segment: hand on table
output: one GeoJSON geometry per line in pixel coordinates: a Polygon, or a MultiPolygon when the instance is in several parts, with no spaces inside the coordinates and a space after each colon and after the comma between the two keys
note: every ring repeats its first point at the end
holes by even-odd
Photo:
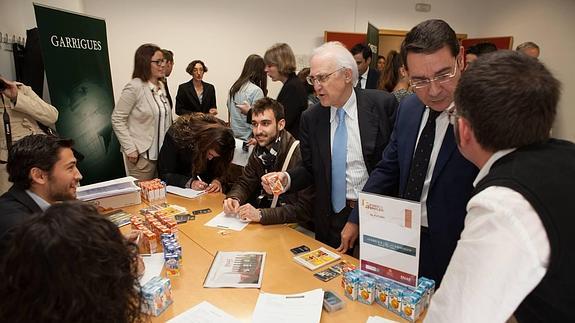
{"type": "Polygon", "coordinates": [[[337,250],[338,252],[345,253],[348,249],[353,248],[355,242],[358,237],[359,233],[359,225],[351,222],[347,222],[341,232],[341,243],[337,250]]]}

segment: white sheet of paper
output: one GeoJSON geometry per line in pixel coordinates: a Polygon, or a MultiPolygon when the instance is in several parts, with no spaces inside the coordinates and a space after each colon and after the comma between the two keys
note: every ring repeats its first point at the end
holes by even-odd
{"type": "Polygon", "coordinates": [[[156,253],[149,256],[144,256],[142,257],[145,267],[144,275],[140,279],[140,285],[144,285],[152,278],[156,276],[160,276],[164,265],[164,253],[156,253]]]}
{"type": "Polygon", "coordinates": [[[250,145],[248,150],[247,152],[242,149],[243,143],[243,141],[237,138],[235,138],[235,144],[234,155],[232,161],[233,164],[238,165],[243,167],[247,164],[249,157],[251,154],[253,150],[254,145],[250,145]]]}
{"type": "Polygon", "coordinates": [[[243,230],[249,223],[241,220],[234,216],[228,216],[222,211],[217,215],[205,224],[205,226],[213,227],[217,228],[234,230],[239,231],[243,230]]]}
{"type": "Polygon", "coordinates": [[[316,289],[304,293],[288,295],[273,294],[261,292],[258,298],[253,314],[252,323],[267,323],[271,322],[278,323],[289,323],[293,322],[304,323],[316,323],[320,322],[323,303],[324,290],[320,289],[316,289]]]}
{"type": "Polygon", "coordinates": [[[416,286],[419,268],[421,208],[421,203],[369,193],[360,192],[358,205],[360,221],[360,264],[361,270],[388,278],[405,285],[416,286]]]}
{"type": "Polygon", "coordinates": [[[378,316],[370,316],[366,322],[367,323],[399,323],[396,321],[388,319],[378,316]]]}
{"type": "Polygon", "coordinates": [[[210,303],[204,300],[203,302],[193,307],[173,318],[166,322],[168,323],[239,323],[240,321],[210,303]]]}
{"type": "Polygon", "coordinates": [[[168,185],[166,188],[167,192],[170,193],[188,198],[192,199],[204,194],[205,194],[205,191],[200,191],[189,188],[182,188],[175,186],[168,185]]]}

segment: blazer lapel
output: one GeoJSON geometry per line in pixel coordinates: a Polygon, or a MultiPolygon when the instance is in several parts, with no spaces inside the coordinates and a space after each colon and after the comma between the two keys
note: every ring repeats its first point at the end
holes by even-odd
{"type": "Polygon", "coordinates": [[[189,81],[189,84],[188,91],[190,95],[192,101],[193,101],[197,104],[198,108],[200,105],[200,101],[194,86],[193,81],[189,81]]]}
{"type": "Polygon", "coordinates": [[[154,98],[153,93],[149,86],[149,84],[150,83],[147,82],[143,83],[143,87],[144,95],[146,99],[148,101],[148,105],[151,109],[153,114],[156,109],[157,105],[157,103],[154,98]]]}
{"type": "Polygon", "coordinates": [[[26,206],[33,213],[38,213],[42,212],[42,210],[38,205],[25,191],[15,187],[16,186],[12,186],[9,191],[13,194],[14,198],[19,201],[22,205],[26,206]]]}
{"type": "Polygon", "coordinates": [[[399,189],[402,196],[408,179],[412,160],[416,144],[422,117],[426,107],[422,104],[420,104],[412,111],[405,111],[402,113],[413,113],[413,117],[405,117],[401,119],[404,122],[396,128],[401,129],[408,129],[400,134],[397,136],[399,156],[398,154],[399,164],[399,168],[404,171],[400,171],[400,185],[399,189]]]}
{"type": "Polygon", "coordinates": [[[454,135],[453,126],[450,124],[447,129],[441,148],[436,161],[430,185],[430,189],[432,188],[437,178],[445,166],[457,147],[454,135]]]}
{"type": "Polygon", "coordinates": [[[366,99],[361,92],[356,90],[357,108],[358,123],[360,132],[360,138],[362,149],[362,153],[368,172],[371,173],[372,167],[367,161],[371,160],[370,156],[372,155],[375,148],[376,140],[378,133],[378,116],[373,112],[374,104],[366,99]]]}
{"type": "Polygon", "coordinates": [[[319,153],[322,158],[323,166],[327,183],[326,182],[327,187],[331,188],[331,153],[330,130],[330,108],[322,106],[319,114],[317,130],[318,144],[319,153]]]}

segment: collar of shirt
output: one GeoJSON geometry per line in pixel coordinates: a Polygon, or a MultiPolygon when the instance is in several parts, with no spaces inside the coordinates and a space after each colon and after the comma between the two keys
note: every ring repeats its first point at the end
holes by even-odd
{"type": "Polygon", "coordinates": [[[149,81],[148,80],[148,85],[150,89],[151,89],[153,93],[162,94],[163,94],[163,84],[160,80],[158,83],[158,86],[149,81]]]}
{"type": "Polygon", "coordinates": [[[494,153],[488,160],[481,169],[478,174],[473,184],[474,188],[485,176],[487,176],[491,168],[496,161],[508,154],[516,150],[516,148],[510,148],[512,149],[501,150],[494,153]]]}
{"type": "MultiPolygon", "coordinates": [[[[357,113],[356,96],[355,91],[352,90],[351,96],[350,96],[346,102],[342,107],[346,113],[346,114],[351,120],[355,120],[357,117],[357,113]]],[[[336,113],[338,108],[331,105],[330,110],[330,124],[335,121],[336,113]]]]}
{"type": "Polygon", "coordinates": [[[367,80],[369,69],[369,67],[368,67],[365,72],[361,75],[361,78],[367,80]]]}
{"type": "Polygon", "coordinates": [[[50,204],[41,197],[38,195],[29,190],[24,191],[31,197],[42,210],[43,211],[44,211],[50,207],[50,204]]]}

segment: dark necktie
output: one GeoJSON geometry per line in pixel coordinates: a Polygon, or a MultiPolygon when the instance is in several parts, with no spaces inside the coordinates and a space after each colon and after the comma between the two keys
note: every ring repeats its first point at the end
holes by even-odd
{"type": "Polygon", "coordinates": [[[358,89],[362,89],[361,82],[363,78],[361,75],[360,75],[358,79],[358,81],[355,88],[358,89]]]}
{"type": "Polygon", "coordinates": [[[435,137],[436,119],[441,113],[437,111],[430,109],[427,121],[421,133],[412,161],[404,198],[415,201],[420,201],[421,196],[424,183],[427,172],[435,137]]]}

